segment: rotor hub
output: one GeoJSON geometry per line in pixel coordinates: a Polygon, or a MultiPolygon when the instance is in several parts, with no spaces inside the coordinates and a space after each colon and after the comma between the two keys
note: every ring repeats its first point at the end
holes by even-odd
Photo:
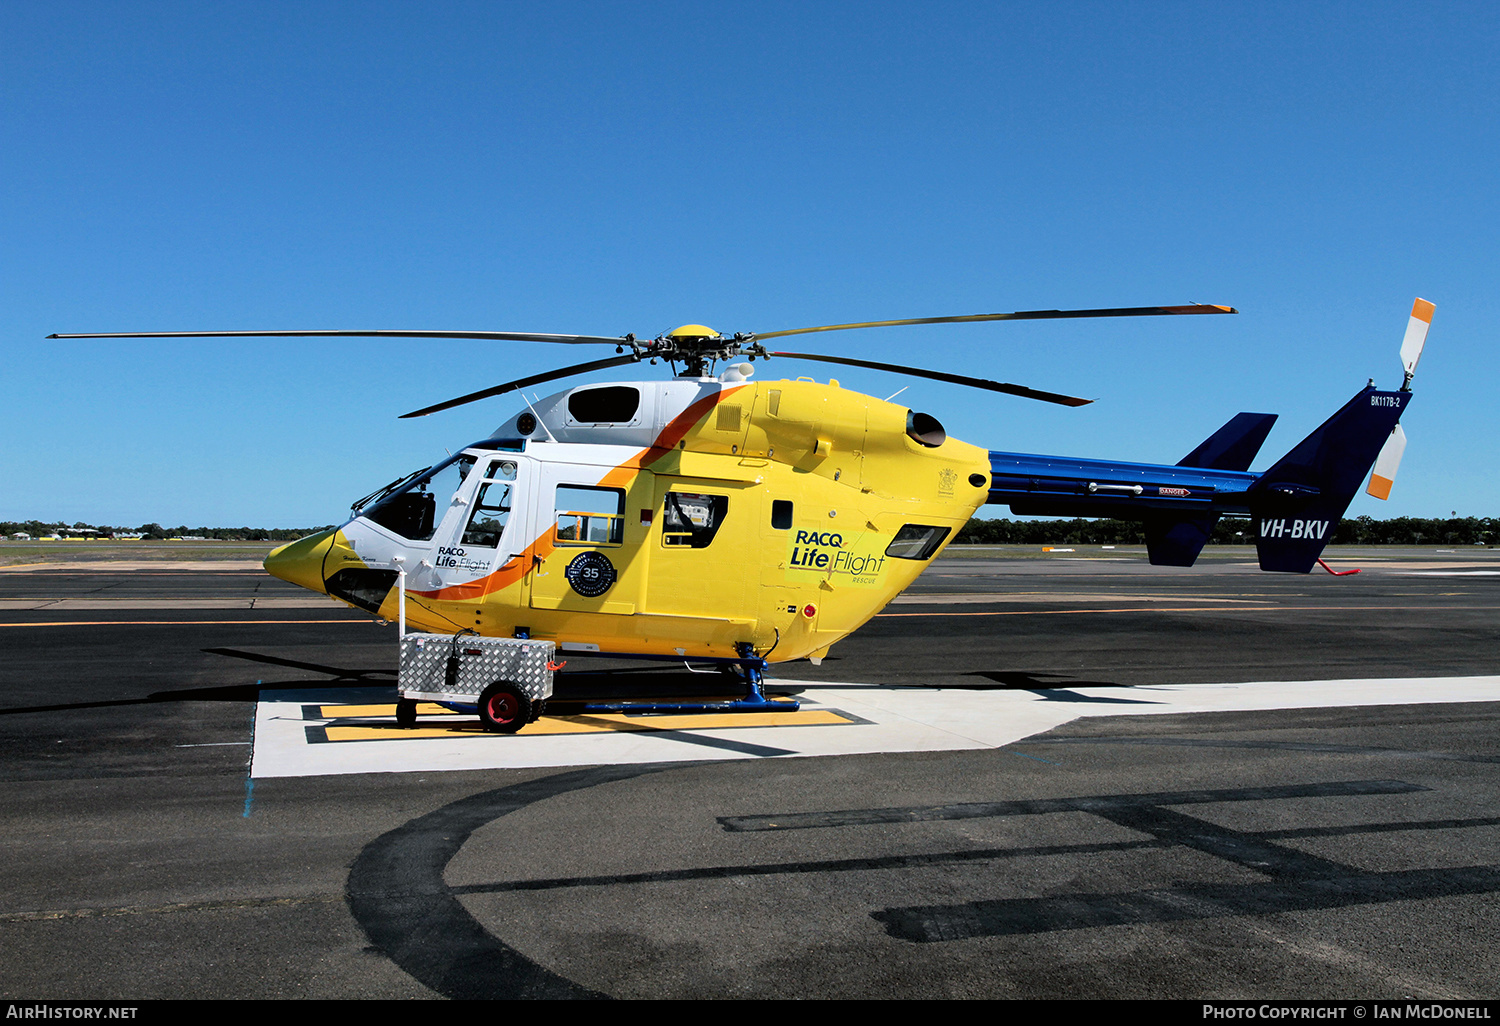
{"type": "Polygon", "coordinates": [[[679,327],[670,332],[666,337],[684,341],[688,340],[699,341],[721,338],[720,334],[713,329],[701,324],[687,324],[679,327]]]}
{"type": "Polygon", "coordinates": [[[754,336],[740,333],[728,338],[704,324],[686,324],[660,336],[638,351],[641,355],[664,359],[675,364],[678,360],[684,363],[683,377],[702,377],[710,374],[712,366],[719,361],[745,356],[752,360],[759,356],[767,356],[764,348],[754,343],[754,336]]]}

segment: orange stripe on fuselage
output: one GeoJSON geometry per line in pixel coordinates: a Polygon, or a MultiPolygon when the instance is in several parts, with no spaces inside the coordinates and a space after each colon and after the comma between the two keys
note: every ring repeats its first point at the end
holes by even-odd
{"type": "MultiPolygon", "coordinates": [[[[652,444],[611,469],[597,484],[602,487],[627,487],[638,473],[672,451],[693,427],[704,419],[718,402],[743,386],[723,388],[692,403],[662,430],[652,444]]],[[[555,548],[554,525],[549,524],[548,529],[521,553],[487,576],[468,583],[449,586],[430,591],[409,590],[409,594],[431,599],[458,600],[480,599],[519,582],[555,548]]]]}
{"type": "Polygon", "coordinates": [[[712,408],[725,397],[744,386],[723,388],[694,402],[665,427],[650,447],[639,451],[636,455],[619,464],[600,480],[599,487],[626,487],[638,472],[656,462],[676,447],[693,427],[704,419],[712,408]]]}
{"type": "Polygon", "coordinates": [[[517,583],[529,573],[537,563],[551,553],[555,547],[552,529],[548,531],[534,541],[521,553],[513,557],[498,569],[486,576],[464,584],[448,586],[431,591],[409,590],[409,594],[431,599],[456,600],[470,600],[479,599],[517,583]]]}

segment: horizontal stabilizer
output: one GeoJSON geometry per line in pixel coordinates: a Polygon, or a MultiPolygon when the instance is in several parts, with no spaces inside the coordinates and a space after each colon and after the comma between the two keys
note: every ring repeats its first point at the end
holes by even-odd
{"type": "Polygon", "coordinates": [[[1277,415],[1242,412],[1235,416],[1179,462],[1177,466],[1240,471],[1247,471],[1277,419],[1277,415]]]}

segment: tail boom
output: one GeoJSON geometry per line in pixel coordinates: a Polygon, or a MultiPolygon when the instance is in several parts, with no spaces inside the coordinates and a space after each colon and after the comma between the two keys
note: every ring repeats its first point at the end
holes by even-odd
{"type": "MultiPolygon", "coordinates": [[[[1262,570],[1307,573],[1313,568],[1412,395],[1367,387],[1269,469],[1263,473],[1198,466],[1141,464],[991,451],[990,503],[1007,505],[1018,515],[1115,518],[1143,521],[1152,564],[1191,566],[1221,515],[1250,516],[1255,523],[1257,549],[1262,570]]],[[[1270,424],[1258,419],[1253,426],[1262,439],[1270,424]]]]}

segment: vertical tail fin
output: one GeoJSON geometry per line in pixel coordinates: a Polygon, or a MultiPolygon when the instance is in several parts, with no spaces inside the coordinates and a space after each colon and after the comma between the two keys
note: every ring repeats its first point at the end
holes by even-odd
{"type": "Polygon", "coordinates": [[[1256,525],[1258,555],[1262,570],[1305,573],[1311,570],[1403,412],[1412,394],[1406,391],[1379,391],[1372,386],[1364,389],[1257,480],[1250,490],[1251,509],[1256,525]]]}
{"type": "Polygon", "coordinates": [[[1307,573],[1318,559],[1366,473],[1373,471],[1367,491],[1379,499],[1387,498],[1407,440],[1398,422],[1411,396],[1410,385],[1423,350],[1436,306],[1420,297],[1414,303],[1400,350],[1405,379],[1399,392],[1383,392],[1369,386],[1268,471],[1248,490],[1257,530],[1257,548],[1262,570],[1307,573]]]}
{"type": "Polygon", "coordinates": [[[1177,466],[1243,471],[1248,469],[1277,419],[1276,414],[1239,413],[1180,461],[1177,466]]]}

